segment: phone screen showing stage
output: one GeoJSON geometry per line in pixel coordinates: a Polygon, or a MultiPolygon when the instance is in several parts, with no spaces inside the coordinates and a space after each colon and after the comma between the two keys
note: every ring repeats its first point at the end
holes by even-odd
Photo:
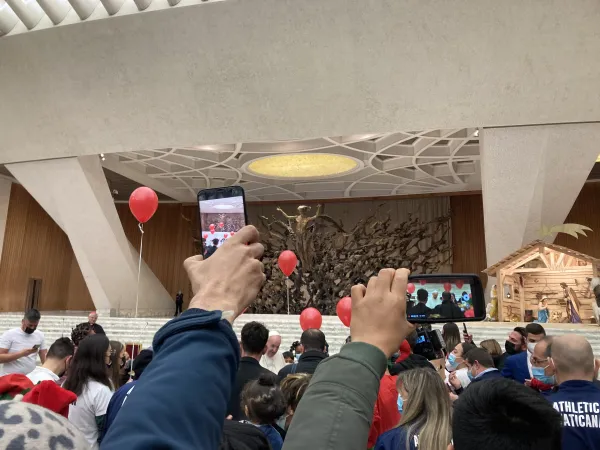
{"type": "Polygon", "coordinates": [[[468,280],[447,280],[423,279],[422,283],[417,280],[410,280],[414,287],[413,293],[407,292],[407,318],[410,320],[443,319],[462,319],[475,318],[475,310],[473,296],[471,286],[468,280]]]}
{"type": "Polygon", "coordinates": [[[244,196],[235,196],[205,200],[200,199],[199,203],[202,245],[202,250],[204,258],[210,257],[226,240],[231,238],[237,232],[246,225],[244,205],[244,196]]]}

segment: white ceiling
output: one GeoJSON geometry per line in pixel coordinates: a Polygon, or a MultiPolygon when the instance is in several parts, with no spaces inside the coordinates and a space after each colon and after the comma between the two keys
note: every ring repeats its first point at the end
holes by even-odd
{"type": "Polygon", "coordinates": [[[144,150],[108,155],[105,167],[181,201],[194,201],[196,194],[200,189],[238,184],[243,186],[249,201],[318,199],[322,198],[365,197],[463,191],[481,189],[479,141],[477,129],[471,129],[433,130],[321,138],[278,142],[256,142],[225,145],[210,145],[144,150]],[[249,173],[245,168],[250,161],[270,155],[292,153],[323,153],[348,155],[362,162],[362,169],[348,175],[316,179],[287,180],[262,178],[249,173]]]}

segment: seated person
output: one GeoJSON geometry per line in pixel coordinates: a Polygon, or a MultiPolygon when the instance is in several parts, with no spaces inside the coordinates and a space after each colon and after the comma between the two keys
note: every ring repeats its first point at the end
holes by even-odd
{"type": "Polygon", "coordinates": [[[432,312],[432,310],[426,306],[428,299],[428,292],[424,289],[419,289],[417,292],[417,304],[414,306],[408,309],[408,315],[413,316],[428,317],[432,312]]]}
{"type": "Polygon", "coordinates": [[[437,307],[433,310],[433,314],[439,315],[440,317],[449,319],[464,318],[464,314],[461,310],[452,300],[451,294],[446,291],[442,293],[442,303],[437,307]]]}

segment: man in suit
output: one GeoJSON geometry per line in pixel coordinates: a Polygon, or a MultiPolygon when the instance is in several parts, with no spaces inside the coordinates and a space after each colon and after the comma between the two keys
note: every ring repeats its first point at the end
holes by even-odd
{"type": "Polygon", "coordinates": [[[505,345],[507,353],[516,352],[515,354],[506,358],[504,364],[501,374],[506,378],[512,379],[521,384],[532,378],[531,361],[530,359],[536,344],[543,339],[546,335],[544,328],[539,324],[535,323],[530,323],[525,328],[525,336],[522,336],[519,344],[513,343],[513,335],[514,331],[509,335],[509,339],[505,345]]]}
{"type": "Polygon", "coordinates": [[[416,305],[409,309],[408,313],[409,317],[418,318],[427,318],[432,313],[431,309],[427,307],[428,296],[428,292],[424,289],[419,289],[417,292],[417,301],[418,301],[416,305]]]}
{"type": "Polygon", "coordinates": [[[269,331],[262,323],[256,322],[249,322],[242,327],[241,338],[242,357],[240,361],[235,384],[232,388],[231,396],[228,408],[228,415],[232,415],[232,420],[240,421],[246,418],[241,408],[241,394],[245,385],[250,381],[258,379],[261,374],[272,374],[269,370],[260,366],[260,359],[267,349],[266,345],[269,335],[269,331]]]}
{"type": "Polygon", "coordinates": [[[503,377],[500,373],[494,366],[493,359],[487,350],[480,348],[474,348],[465,355],[464,360],[467,370],[467,375],[471,381],[467,388],[463,389],[459,380],[455,379],[457,384],[452,383],[455,389],[456,395],[461,395],[465,389],[469,389],[473,384],[503,377]]]}

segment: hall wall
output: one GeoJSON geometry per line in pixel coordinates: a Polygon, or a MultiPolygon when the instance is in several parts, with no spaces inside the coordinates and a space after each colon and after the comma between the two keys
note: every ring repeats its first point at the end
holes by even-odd
{"type": "MultiPolygon", "coordinates": [[[[14,183],[12,187],[0,271],[0,311],[23,311],[29,278],[43,278],[40,310],[88,310],[94,307],[67,237],[57,225],[20,185],[14,183]]],[[[453,271],[480,273],[486,266],[482,199],[480,194],[440,197],[352,202],[347,201],[326,203],[324,212],[336,218],[341,218],[348,227],[382,203],[382,211],[390,211],[393,220],[402,220],[409,211],[418,211],[428,217],[441,215],[450,208],[452,224],[453,271]]],[[[187,280],[182,265],[183,260],[195,252],[191,233],[197,229],[198,210],[195,205],[161,203],[157,213],[145,227],[143,258],[173,297],[179,288],[187,292],[187,280]]],[[[586,225],[598,231],[578,240],[562,234],[556,239],[557,243],[600,258],[600,214],[594,200],[600,196],[600,183],[589,183],[584,186],[566,221],[586,225]]],[[[138,227],[126,204],[116,204],[127,238],[138,248],[140,235],[138,227]]],[[[249,206],[249,220],[256,224],[260,215],[271,216],[276,214],[276,204],[258,204],[249,206]]],[[[282,206],[289,215],[295,211],[297,204],[286,204],[282,206]]]]}

